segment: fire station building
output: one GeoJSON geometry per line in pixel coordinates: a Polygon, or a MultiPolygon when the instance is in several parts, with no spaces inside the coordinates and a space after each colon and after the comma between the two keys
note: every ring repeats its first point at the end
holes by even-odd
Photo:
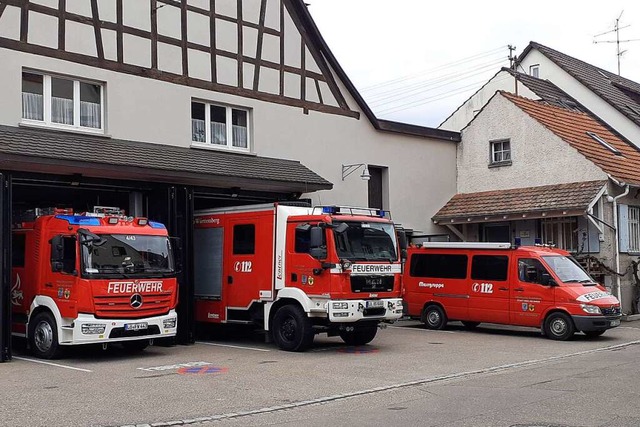
{"type": "Polygon", "coordinates": [[[171,235],[182,238],[184,268],[180,276],[179,341],[193,341],[191,244],[193,209],[255,203],[305,199],[311,203],[377,207],[391,210],[395,221],[408,229],[425,234],[440,232],[429,220],[455,190],[456,143],[460,133],[379,120],[370,111],[324,42],[302,0],[89,0],[0,0],[0,245],[2,252],[0,306],[0,361],[11,358],[11,222],[16,212],[37,207],[70,207],[77,211],[90,211],[94,205],[121,207],[130,215],[147,217],[165,224],[171,235]]]}

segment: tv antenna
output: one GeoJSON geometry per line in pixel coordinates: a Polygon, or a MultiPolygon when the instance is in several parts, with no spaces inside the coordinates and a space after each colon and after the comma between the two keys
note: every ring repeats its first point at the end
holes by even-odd
{"type": "Polygon", "coordinates": [[[620,68],[620,61],[621,57],[627,50],[620,50],[620,43],[625,43],[637,41],[640,41],[640,39],[634,39],[620,40],[620,30],[626,28],[630,27],[630,25],[620,26],[620,20],[624,11],[624,9],[615,21],[614,28],[611,30],[595,35],[594,38],[598,37],[615,32],[616,34],[616,40],[594,40],[593,42],[594,44],[603,43],[616,43],[617,53],[617,61],[618,75],[620,76],[621,73],[620,68]]]}

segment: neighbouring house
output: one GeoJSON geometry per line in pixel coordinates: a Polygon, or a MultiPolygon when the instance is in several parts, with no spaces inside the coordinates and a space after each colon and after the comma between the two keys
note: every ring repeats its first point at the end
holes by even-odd
{"type": "Polygon", "coordinates": [[[562,105],[541,100],[534,100],[499,90],[487,102],[463,130],[457,156],[457,192],[432,218],[435,223],[446,226],[462,241],[511,242],[552,244],[576,254],[584,266],[620,298],[625,314],[636,312],[637,285],[633,267],[640,253],[640,150],[592,115],[570,104],[562,105]]]}
{"type": "Polygon", "coordinates": [[[439,128],[458,131],[465,127],[497,90],[509,91],[533,99],[543,99],[547,101],[555,97],[560,102],[578,103],[584,111],[589,111],[636,146],[640,146],[640,84],[538,43],[532,41],[517,58],[515,71],[503,69],[499,72],[440,125],[439,128]],[[565,94],[558,97],[558,93],[550,93],[540,85],[548,87],[550,83],[565,94]]]}
{"type": "MultiPolygon", "coordinates": [[[[171,234],[180,237],[189,247],[194,209],[252,203],[308,200],[316,204],[344,204],[388,209],[403,227],[427,234],[441,232],[428,220],[455,190],[455,155],[460,133],[376,119],[323,40],[302,0],[265,0],[248,2],[232,0],[104,0],[70,1],[46,0],[0,0],[0,184],[0,247],[5,259],[11,259],[10,225],[13,211],[37,207],[64,206],[83,211],[97,205],[124,207],[129,214],[147,216],[167,224],[171,234]],[[428,180],[414,171],[429,170],[428,180]]],[[[10,356],[10,270],[0,265],[0,361],[10,356]]],[[[193,339],[192,272],[186,267],[180,279],[179,338],[185,342],[193,339]]],[[[186,249],[183,259],[187,267],[191,254],[186,249]]]]}

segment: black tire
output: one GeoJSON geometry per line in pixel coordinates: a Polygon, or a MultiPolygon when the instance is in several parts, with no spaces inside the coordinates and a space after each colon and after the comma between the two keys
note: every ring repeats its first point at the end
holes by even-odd
{"type": "Polygon", "coordinates": [[[474,329],[478,327],[476,326],[479,326],[481,322],[469,321],[462,321],[462,323],[466,329],[474,329]]]}
{"type": "Polygon", "coordinates": [[[443,309],[437,305],[433,304],[426,307],[423,312],[422,320],[428,329],[436,330],[440,330],[444,329],[448,320],[446,315],[443,309]]]}
{"type": "Polygon", "coordinates": [[[49,311],[42,311],[34,316],[29,323],[29,344],[31,351],[36,357],[46,359],[54,359],[60,356],[61,350],[58,339],[57,329],[57,325],[53,316],[49,311]]]}
{"type": "Polygon", "coordinates": [[[377,326],[362,326],[360,327],[354,327],[354,331],[340,331],[339,334],[342,339],[347,345],[356,346],[364,345],[369,343],[375,338],[378,329],[377,326]]]}
{"type": "Polygon", "coordinates": [[[601,336],[603,333],[604,335],[605,330],[601,330],[599,331],[583,331],[586,336],[590,338],[593,338],[601,336]]]}
{"type": "Polygon", "coordinates": [[[575,334],[575,327],[571,318],[567,314],[560,312],[553,312],[545,319],[544,326],[544,332],[547,337],[554,340],[564,341],[569,339],[575,334]]]}
{"type": "Polygon", "coordinates": [[[305,312],[298,305],[285,305],[277,310],[273,318],[271,331],[273,340],[280,349],[287,351],[291,351],[298,352],[306,350],[312,344],[314,337],[314,333],[311,322],[305,312]]]}
{"type": "Polygon", "coordinates": [[[145,351],[144,350],[149,346],[149,340],[147,339],[148,340],[126,341],[121,342],[122,345],[125,350],[132,353],[145,351]]]}

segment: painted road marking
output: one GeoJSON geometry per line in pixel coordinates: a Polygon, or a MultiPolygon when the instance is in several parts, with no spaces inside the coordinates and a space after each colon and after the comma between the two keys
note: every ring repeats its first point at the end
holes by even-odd
{"type": "Polygon", "coordinates": [[[181,368],[176,372],[181,375],[188,374],[215,374],[226,373],[229,369],[225,367],[220,367],[209,365],[210,366],[188,367],[181,368]]]}
{"type": "Polygon", "coordinates": [[[197,344],[202,344],[206,345],[224,347],[240,349],[251,350],[255,351],[268,352],[272,350],[259,348],[242,346],[224,344],[214,343],[208,342],[196,341],[197,344]]]}
{"type": "Polygon", "coordinates": [[[43,364],[56,367],[74,370],[91,373],[93,371],[86,369],[69,366],[40,360],[13,356],[14,359],[31,362],[43,364]]]}
{"type": "MultiPolygon", "coordinates": [[[[272,413],[280,411],[344,400],[350,398],[372,394],[391,390],[440,382],[496,372],[548,363],[573,357],[620,349],[634,345],[640,344],[640,340],[637,340],[621,344],[545,358],[494,366],[471,371],[466,371],[386,386],[336,395],[321,397],[316,399],[296,402],[270,407],[247,411],[239,411],[225,414],[215,415],[193,419],[177,420],[157,423],[164,425],[186,425],[228,419],[236,419],[241,417],[272,413]]],[[[120,427],[130,427],[130,424],[120,427]]]]}

